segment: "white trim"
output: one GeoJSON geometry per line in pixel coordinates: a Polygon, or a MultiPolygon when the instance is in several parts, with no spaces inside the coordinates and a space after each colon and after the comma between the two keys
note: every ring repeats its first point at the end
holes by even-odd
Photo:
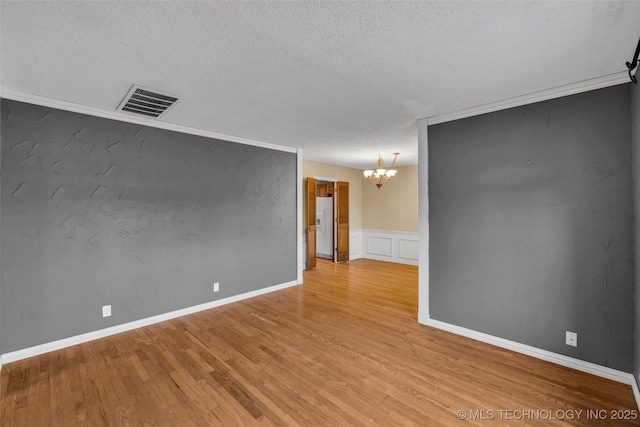
{"type": "Polygon", "coordinates": [[[366,238],[365,239],[365,253],[370,257],[379,257],[377,256],[386,257],[383,259],[391,258],[395,255],[393,253],[394,251],[393,238],[391,237],[379,235],[373,235],[365,234],[366,238]],[[379,244],[382,244],[381,251],[376,249],[372,247],[372,241],[379,241],[379,244]]]}
{"type": "Polygon", "coordinates": [[[349,261],[354,260],[362,258],[363,256],[362,250],[363,246],[363,229],[349,229],[349,236],[350,240],[349,245],[350,252],[349,257],[349,261]]]}
{"type": "Polygon", "coordinates": [[[637,382],[635,378],[633,378],[633,380],[631,384],[633,392],[637,407],[640,409],[640,390],[639,390],[637,382]]]}
{"type": "Polygon", "coordinates": [[[297,162],[296,183],[297,195],[296,193],[297,201],[297,280],[298,284],[303,284],[303,271],[305,268],[305,243],[303,239],[303,227],[304,229],[303,220],[303,200],[304,194],[303,189],[304,185],[303,180],[303,149],[297,149],[297,162]]]}
{"type": "Polygon", "coordinates": [[[422,324],[423,325],[428,325],[430,320],[428,311],[424,310],[420,310],[420,308],[419,307],[418,314],[418,323],[422,324]]]}
{"type": "Polygon", "coordinates": [[[315,181],[321,181],[337,183],[339,180],[334,178],[330,178],[313,176],[314,177],[310,177],[317,180],[315,181]]]}
{"type": "Polygon", "coordinates": [[[134,116],[123,112],[106,110],[98,108],[86,106],[65,101],[15,91],[8,89],[2,90],[2,97],[6,99],[49,107],[82,114],[125,122],[162,129],[188,134],[200,136],[264,148],[287,152],[296,153],[297,149],[245,138],[222,134],[214,132],[147,118],[134,116]]]}
{"type": "Polygon", "coordinates": [[[362,232],[365,233],[370,233],[374,234],[376,233],[388,235],[391,235],[399,237],[415,237],[417,236],[417,232],[400,231],[390,230],[385,230],[367,229],[363,229],[362,232]]]}
{"type": "Polygon", "coordinates": [[[428,319],[425,325],[483,342],[519,353],[567,367],[615,381],[632,386],[637,405],[640,407],[640,394],[633,374],[624,372],[607,367],[577,359],[549,351],[494,336],[451,324],[433,319],[428,319]]]}
{"type": "Polygon", "coordinates": [[[305,271],[307,270],[307,266],[306,251],[307,237],[307,233],[304,233],[303,231],[303,247],[305,251],[304,256],[303,262],[303,266],[305,271]]]}
{"type": "Polygon", "coordinates": [[[3,358],[1,354],[0,357],[0,374],[2,369],[3,363],[3,358]]]}
{"type": "Polygon", "coordinates": [[[413,241],[418,242],[418,232],[410,232],[386,230],[382,230],[362,229],[362,258],[371,259],[376,260],[416,266],[419,264],[419,255],[417,254],[416,258],[404,257],[400,257],[400,241],[413,241]],[[385,251],[382,253],[372,250],[369,246],[370,239],[379,239],[388,241],[388,245],[385,251]]]}
{"type": "Polygon", "coordinates": [[[418,318],[420,323],[425,323],[429,318],[429,274],[430,264],[429,253],[430,249],[429,234],[429,204],[428,173],[429,167],[428,144],[428,123],[427,119],[421,119],[417,121],[418,141],[418,187],[419,209],[419,227],[418,240],[419,244],[418,277],[418,318]]]}
{"type": "Polygon", "coordinates": [[[407,246],[408,245],[412,247],[414,243],[418,253],[419,249],[418,239],[408,238],[404,238],[398,237],[397,241],[398,247],[398,258],[408,260],[414,261],[418,261],[419,255],[412,256],[412,254],[406,254],[407,246]],[[403,256],[403,249],[405,249],[405,252],[403,256]],[[403,245],[404,242],[407,245],[403,245]]]}
{"type": "Polygon", "coordinates": [[[493,112],[521,106],[543,101],[562,97],[594,90],[629,82],[627,71],[617,73],[562,86],[486,104],[457,111],[436,116],[428,117],[428,125],[432,125],[456,120],[493,112]]]}
{"type": "Polygon", "coordinates": [[[0,356],[4,363],[8,363],[24,359],[68,347],[117,334],[183,316],[236,302],[279,290],[298,285],[296,280],[214,301],[213,301],[142,319],[91,332],[19,350],[7,353],[0,356]]]}

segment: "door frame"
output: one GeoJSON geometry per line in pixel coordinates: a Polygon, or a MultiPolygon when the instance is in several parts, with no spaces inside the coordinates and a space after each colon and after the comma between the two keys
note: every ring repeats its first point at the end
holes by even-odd
{"type": "MultiPolygon", "coordinates": [[[[336,241],[337,237],[336,222],[337,216],[336,207],[336,186],[337,180],[327,179],[313,177],[311,178],[316,179],[317,186],[320,182],[327,183],[332,183],[333,187],[332,202],[332,215],[331,219],[332,223],[332,241],[331,245],[332,249],[332,260],[335,264],[337,261],[337,256],[336,241]]],[[[316,191],[316,198],[318,197],[316,191]]],[[[317,245],[317,239],[316,242],[317,245]]]]}
{"type": "Polygon", "coordinates": [[[303,227],[303,209],[304,193],[303,189],[304,185],[303,178],[303,149],[296,149],[296,198],[297,198],[296,202],[297,244],[297,283],[302,285],[304,278],[303,273],[305,265],[306,252],[305,251],[303,227]]]}
{"type": "Polygon", "coordinates": [[[332,182],[334,186],[333,209],[333,219],[332,217],[333,225],[333,241],[332,248],[333,262],[337,264],[337,252],[335,243],[337,238],[337,227],[335,226],[337,218],[337,207],[336,205],[337,199],[335,196],[335,191],[336,183],[341,180],[334,178],[321,177],[315,176],[310,177],[317,180],[316,181],[332,182]]]}
{"type": "Polygon", "coordinates": [[[317,233],[316,235],[317,223],[316,215],[317,209],[317,180],[308,176],[305,181],[305,203],[306,207],[305,230],[307,238],[306,249],[306,255],[307,271],[316,267],[317,253],[317,233]]]}

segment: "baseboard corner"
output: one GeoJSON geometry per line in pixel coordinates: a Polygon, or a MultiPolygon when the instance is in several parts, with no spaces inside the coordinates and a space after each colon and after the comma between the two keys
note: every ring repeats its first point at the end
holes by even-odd
{"type": "Polygon", "coordinates": [[[630,374],[632,377],[631,385],[636,403],[637,408],[640,410],[640,390],[638,384],[638,379],[632,374],[630,374]]]}
{"type": "Polygon", "coordinates": [[[430,318],[428,312],[423,311],[419,310],[418,313],[418,323],[422,324],[423,325],[429,326],[430,318]]]}

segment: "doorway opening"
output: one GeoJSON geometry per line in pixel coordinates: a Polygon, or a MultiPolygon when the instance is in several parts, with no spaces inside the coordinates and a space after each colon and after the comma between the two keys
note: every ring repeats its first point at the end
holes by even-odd
{"type": "Polygon", "coordinates": [[[317,257],[337,262],[344,262],[349,260],[349,183],[326,178],[313,177],[315,178],[307,178],[306,187],[306,226],[307,246],[306,250],[307,260],[307,269],[315,268],[317,257]]]}
{"type": "Polygon", "coordinates": [[[334,252],[334,196],[334,182],[318,180],[316,186],[316,257],[335,261],[334,252]]]}

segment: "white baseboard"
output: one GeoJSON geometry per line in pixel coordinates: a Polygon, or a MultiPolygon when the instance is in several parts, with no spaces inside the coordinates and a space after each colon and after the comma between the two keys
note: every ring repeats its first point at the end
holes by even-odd
{"type": "Polygon", "coordinates": [[[640,409],[640,392],[637,382],[634,376],[631,386],[633,391],[636,404],[640,409]]]}
{"type": "Polygon", "coordinates": [[[364,229],[362,232],[362,257],[370,259],[417,266],[419,249],[417,232],[407,232],[383,230],[376,230],[364,229]]]}
{"type": "Polygon", "coordinates": [[[449,332],[493,345],[543,360],[622,383],[632,387],[637,406],[640,408],[640,394],[637,383],[633,374],[624,372],[556,353],[534,347],[476,331],[455,325],[429,318],[425,322],[423,317],[419,317],[419,323],[449,332]]]}
{"type": "Polygon", "coordinates": [[[418,323],[429,326],[432,326],[430,325],[429,324],[430,320],[429,315],[428,313],[422,310],[419,310],[418,313],[418,323]]]}
{"type": "Polygon", "coordinates": [[[0,357],[0,363],[8,363],[24,359],[79,344],[113,335],[146,326],[228,304],[251,298],[297,285],[297,280],[293,280],[285,283],[205,303],[134,321],[99,330],[27,348],[3,354],[0,357]]]}

